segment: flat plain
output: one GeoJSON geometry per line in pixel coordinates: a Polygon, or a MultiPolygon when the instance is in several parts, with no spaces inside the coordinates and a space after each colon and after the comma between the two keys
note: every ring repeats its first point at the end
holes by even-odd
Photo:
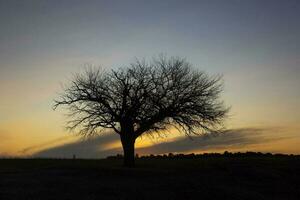
{"type": "Polygon", "coordinates": [[[244,199],[268,199],[277,200],[300,199],[300,161],[299,156],[271,156],[269,157],[218,157],[196,158],[152,158],[136,159],[136,168],[123,168],[121,159],[97,159],[93,160],[81,159],[0,159],[0,200],[41,199],[51,200],[58,199],[152,199],[244,199]]]}

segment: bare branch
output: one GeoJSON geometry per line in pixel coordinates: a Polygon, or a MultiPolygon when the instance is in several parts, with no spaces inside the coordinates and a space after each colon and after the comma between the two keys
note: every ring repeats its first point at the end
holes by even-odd
{"type": "Polygon", "coordinates": [[[108,72],[101,71],[100,69],[89,69],[83,74],[76,74],[71,83],[54,103],[54,109],[60,106],[66,106],[69,111],[68,115],[71,119],[68,124],[70,130],[79,130],[79,134],[88,135],[94,134],[104,128],[110,128],[120,135],[131,134],[135,138],[143,134],[167,129],[172,126],[189,136],[194,134],[198,134],[209,131],[215,131],[222,127],[222,123],[227,114],[228,110],[220,99],[220,95],[223,89],[222,76],[209,76],[202,71],[197,71],[184,59],[176,57],[167,58],[163,55],[149,62],[137,60],[128,67],[108,72]]]}

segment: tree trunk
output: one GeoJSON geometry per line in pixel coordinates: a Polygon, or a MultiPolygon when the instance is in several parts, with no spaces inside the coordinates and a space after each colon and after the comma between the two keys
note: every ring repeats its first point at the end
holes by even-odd
{"type": "Polygon", "coordinates": [[[125,135],[121,135],[121,139],[124,155],[124,163],[123,163],[125,167],[134,167],[135,163],[135,156],[134,149],[135,139],[132,135],[124,134],[125,135]]]}

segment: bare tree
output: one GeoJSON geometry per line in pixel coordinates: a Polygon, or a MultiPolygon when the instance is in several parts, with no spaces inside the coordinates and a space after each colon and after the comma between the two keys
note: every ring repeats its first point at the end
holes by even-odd
{"type": "Polygon", "coordinates": [[[63,105],[67,106],[71,119],[68,124],[70,129],[77,129],[81,135],[90,136],[106,128],[112,128],[120,137],[124,153],[124,166],[134,166],[134,146],[136,138],[144,134],[156,132],[170,128],[172,126],[189,136],[195,134],[200,134],[207,131],[214,131],[219,128],[228,110],[219,99],[220,94],[222,90],[222,81],[220,76],[211,77],[200,71],[194,70],[190,64],[184,59],[177,57],[168,58],[161,56],[149,63],[137,60],[128,67],[106,72],[99,69],[89,69],[83,74],[77,74],[71,83],[55,102],[54,108],[63,105]]]}

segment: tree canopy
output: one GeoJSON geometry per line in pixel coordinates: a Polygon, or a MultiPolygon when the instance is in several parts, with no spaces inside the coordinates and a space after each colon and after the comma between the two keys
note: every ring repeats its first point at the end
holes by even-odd
{"type": "Polygon", "coordinates": [[[205,131],[214,131],[218,129],[226,116],[228,110],[220,99],[220,95],[223,88],[223,84],[221,76],[209,76],[205,72],[194,69],[191,64],[182,58],[176,57],[167,58],[162,56],[149,62],[137,60],[126,67],[108,71],[98,68],[89,68],[83,73],[79,73],[75,75],[71,83],[55,102],[54,109],[62,105],[67,106],[71,119],[68,123],[68,127],[73,130],[77,130],[81,134],[87,136],[93,135],[106,128],[110,128],[120,135],[123,146],[125,141],[131,140],[134,146],[135,139],[143,134],[158,132],[169,128],[174,127],[187,135],[199,134],[205,131]]]}

